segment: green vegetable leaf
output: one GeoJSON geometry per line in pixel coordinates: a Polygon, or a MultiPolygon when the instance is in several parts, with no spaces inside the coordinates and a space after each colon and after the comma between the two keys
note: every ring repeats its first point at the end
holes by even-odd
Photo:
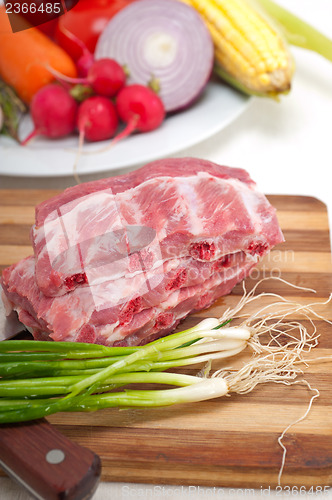
{"type": "Polygon", "coordinates": [[[301,47],[305,49],[314,51],[332,62],[332,40],[328,38],[312,26],[271,0],[257,0],[258,4],[260,4],[270,17],[277,22],[283,31],[284,35],[289,43],[295,46],[301,47]]]}
{"type": "Polygon", "coordinates": [[[3,115],[3,123],[0,129],[0,133],[11,137],[20,143],[18,136],[18,129],[20,121],[22,115],[28,111],[27,106],[21,100],[17,95],[13,89],[0,79],[0,105],[3,115]]]}

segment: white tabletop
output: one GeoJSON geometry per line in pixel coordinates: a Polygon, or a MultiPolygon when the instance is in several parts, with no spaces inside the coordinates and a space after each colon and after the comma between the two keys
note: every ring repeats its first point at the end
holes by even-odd
{"type": "MultiPolygon", "coordinates": [[[[314,196],[322,200],[328,206],[331,222],[332,203],[332,64],[316,54],[296,48],[292,48],[296,63],[296,72],[291,93],[277,102],[268,99],[254,98],[241,116],[224,130],[198,145],[176,155],[201,157],[221,164],[245,168],[256,182],[261,191],[272,194],[290,194],[314,196]]],[[[94,500],[119,499],[149,499],[154,498],[171,500],[181,498],[209,500],[223,498],[237,499],[246,497],[253,498],[262,498],[261,490],[241,490],[203,488],[196,485],[182,489],[176,486],[162,486],[116,483],[101,483],[95,494],[94,500]]],[[[279,0],[279,2],[313,24],[332,39],[332,0],[279,0]]],[[[72,178],[24,178],[0,176],[0,188],[63,188],[73,184],[72,178]]],[[[24,500],[30,497],[8,478],[0,478],[0,500],[24,500]]],[[[272,499],[277,495],[270,490],[264,494],[272,499]]],[[[89,175],[81,180],[90,180],[97,177],[89,175]]],[[[332,492],[323,496],[332,500],[332,492]]]]}

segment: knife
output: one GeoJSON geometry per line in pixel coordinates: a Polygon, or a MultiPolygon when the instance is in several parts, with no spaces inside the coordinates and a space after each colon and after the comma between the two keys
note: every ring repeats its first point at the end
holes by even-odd
{"type": "Polygon", "coordinates": [[[11,338],[22,332],[26,331],[24,325],[18,321],[17,312],[13,311],[6,317],[4,305],[0,297],[0,341],[6,340],[11,338]]]}
{"type": "MultiPolygon", "coordinates": [[[[72,442],[44,419],[17,424],[10,424],[0,425],[0,465],[8,475],[21,484],[34,497],[40,500],[86,500],[92,497],[98,485],[101,472],[101,462],[99,456],[88,449],[76,443],[72,442]]],[[[0,298],[0,341],[13,337],[24,330],[24,326],[19,322],[15,311],[6,317],[3,303],[0,298]]]]}

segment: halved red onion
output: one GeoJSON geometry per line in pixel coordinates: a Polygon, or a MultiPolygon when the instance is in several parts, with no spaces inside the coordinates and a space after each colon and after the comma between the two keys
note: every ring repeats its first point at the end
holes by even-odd
{"type": "Polygon", "coordinates": [[[129,74],[128,83],[136,83],[147,85],[152,81],[159,86],[159,95],[163,102],[167,112],[177,111],[190,105],[201,93],[205,87],[212,72],[214,52],[212,39],[208,30],[198,13],[191,7],[176,0],[138,0],[123,9],[111,19],[99,39],[96,48],[95,55],[96,59],[107,57],[113,58],[128,68],[129,74]]]}

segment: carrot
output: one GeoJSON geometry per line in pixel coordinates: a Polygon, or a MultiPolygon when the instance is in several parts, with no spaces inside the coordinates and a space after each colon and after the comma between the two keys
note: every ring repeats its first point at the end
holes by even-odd
{"type": "Polygon", "coordinates": [[[36,28],[30,28],[26,30],[15,33],[12,32],[8,17],[4,7],[0,5],[0,77],[8,84],[14,88],[21,99],[29,104],[34,94],[41,88],[55,80],[54,77],[47,68],[47,65],[70,77],[76,77],[77,75],[75,64],[66,52],[36,28]]]}

